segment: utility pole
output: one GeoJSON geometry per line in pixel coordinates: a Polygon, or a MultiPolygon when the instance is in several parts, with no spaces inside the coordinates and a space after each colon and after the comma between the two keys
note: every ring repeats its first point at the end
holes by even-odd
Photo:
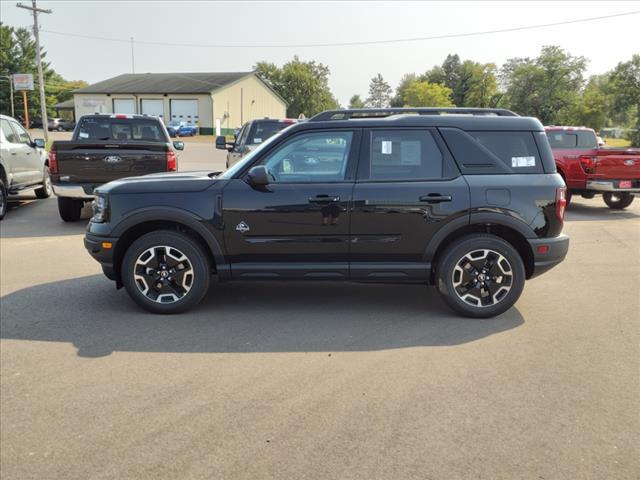
{"type": "Polygon", "coordinates": [[[44,137],[45,141],[48,141],[48,124],[46,108],[46,103],[42,65],[39,37],[38,14],[41,13],[51,14],[53,12],[49,9],[41,9],[37,7],[36,0],[32,0],[32,6],[29,6],[17,3],[16,7],[32,11],[34,23],[33,29],[36,45],[36,55],[38,71],[38,78],[40,95],[41,113],[44,137]]]}
{"type": "Polygon", "coordinates": [[[131,59],[132,69],[132,73],[135,73],[134,54],[134,41],[133,37],[130,37],[131,53],[131,59]]]}

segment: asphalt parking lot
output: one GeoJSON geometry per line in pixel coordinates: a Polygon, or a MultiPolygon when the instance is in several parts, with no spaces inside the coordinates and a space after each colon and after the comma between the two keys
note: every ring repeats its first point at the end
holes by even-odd
{"type": "MultiPolygon", "coordinates": [[[[565,231],[573,239],[567,260],[556,269],[528,283],[516,307],[496,319],[474,320],[455,317],[430,289],[424,287],[319,283],[216,283],[201,306],[181,316],[156,316],[140,311],[123,290],[117,291],[82,247],[84,222],[65,224],[58,218],[55,199],[36,201],[27,194],[15,200],[0,227],[0,289],[1,479],[189,479],[193,478],[364,479],[637,479],[640,468],[640,354],[640,200],[621,213],[607,209],[601,200],[576,199],[568,211],[565,231]]],[[[188,141],[179,169],[222,169],[225,157],[212,144],[188,141]]]]}

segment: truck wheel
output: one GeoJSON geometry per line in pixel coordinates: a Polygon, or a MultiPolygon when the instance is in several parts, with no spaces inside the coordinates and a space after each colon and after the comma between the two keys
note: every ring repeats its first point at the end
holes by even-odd
{"type": "Polygon", "coordinates": [[[444,301],[456,312],[466,317],[483,318],[496,316],[511,308],[521,295],[525,280],[525,271],[522,259],[513,246],[497,236],[486,234],[476,234],[463,237],[453,243],[444,251],[436,268],[436,285],[444,301]]]}
{"type": "Polygon", "coordinates": [[[603,195],[603,199],[606,204],[609,208],[617,210],[624,209],[632,203],[634,199],[634,195],[628,192],[604,192],[603,195]]]}
{"type": "Polygon", "coordinates": [[[569,190],[567,190],[565,195],[566,203],[566,207],[568,207],[571,201],[572,197],[572,192],[569,190]]]}
{"type": "Polygon", "coordinates": [[[8,200],[7,195],[7,191],[4,183],[2,179],[0,179],[0,219],[1,221],[4,217],[6,213],[7,209],[7,204],[8,200]]]}
{"type": "Polygon", "coordinates": [[[80,219],[84,201],[71,198],[62,197],[58,197],[58,208],[60,216],[64,222],[72,222],[76,221],[80,219]]]}
{"type": "Polygon", "coordinates": [[[172,231],[153,231],[139,238],[127,249],[122,264],[122,281],[130,297],[140,306],[153,313],[166,314],[179,313],[187,310],[198,304],[209,290],[211,272],[208,257],[197,242],[187,235],[172,231]]]}
{"type": "Polygon", "coordinates": [[[49,198],[52,194],[52,190],[51,183],[47,167],[45,167],[43,174],[43,178],[42,187],[36,189],[35,194],[38,199],[42,199],[49,198]]]}

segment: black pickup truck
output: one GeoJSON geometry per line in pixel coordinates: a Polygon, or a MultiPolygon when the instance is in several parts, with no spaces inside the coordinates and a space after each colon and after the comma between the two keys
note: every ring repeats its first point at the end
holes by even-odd
{"type": "Polygon", "coordinates": [[[96,114],[81,117],[70,141],[54,141],[49,153],[49,164],[50,176],[54,192],[58,198],[58,207],[61,218],[65,221],[77,221],[80,217],[84,203],[94,198],[93,192],[95,188],[105,183],[122,178],[161,172],[177,171],[177,159],[176,150],[183,150],[184,144],[178,141],[172,142],[164,125],[159,118],[140,115],[104,114],[96,114]]]}

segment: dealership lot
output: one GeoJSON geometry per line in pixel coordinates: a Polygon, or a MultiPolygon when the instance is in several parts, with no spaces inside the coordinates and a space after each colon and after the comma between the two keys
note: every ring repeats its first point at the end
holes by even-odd
{"type": "MultiPolygon", "coordinates": [[[[232,283],[215,285],[202,305],[186,315],[163,317],[146,314],[103,276],[82,245],[84,223],[64,224],[58,218],[55,200],[35,201],[27,194],[14,203],[0,227],[1,399],[1,478],[576,478],[635,478],[640,467],[638,458],[640,391],[637,348],[640,337],[640,200],[624,212],[609,210],[601,200],[576,199],[568,211],[565,231],[573,238],[569,256],[558,268],[530,282],[515,308],[495,319],[473,320],[455,317],[429,288],[414,286],[276,283],[232,283]]],[[[180,161],[180,170],[223,169],[224,154],[200,139],[188,140],[180,161]]]]}

